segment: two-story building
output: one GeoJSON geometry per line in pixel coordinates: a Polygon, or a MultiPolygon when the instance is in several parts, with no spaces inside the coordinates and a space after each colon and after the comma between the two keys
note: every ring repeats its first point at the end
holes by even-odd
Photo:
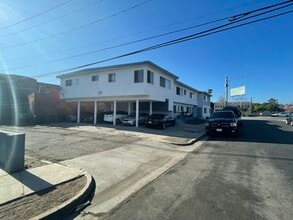
{"type": "MultiPolygon", "coordinates": [[[[87,69],[56,76],[60,79],[61,88],[62,86],[61,98],[68,102],[77,102],[77,122],[80,123],[80,105],[84,102],[94,102],[94,124],[97,123],[97,112],[113,111],[114,117],[116,119],[116,112],[119,111],[135,112],[138,119],[138,112],[146,112],[150,114],[158,112],[172,114],[182,112],[189,112],[194,116],[205,116],[204,110],[205,106],[209,106],[210,94],[206,92],[202,92],[197,90],[178,81],[179,77],[149,61],[140,62],[87,69]],[[199,98],[204,93],[207,97],[206,102],[200,102],[204,106],[199,106],[199,98]],[[201,108],[202,112],[198,113],[201,108]]],[[[116,125],[116,120],[113,120],[113,124],[116,125]]]]}

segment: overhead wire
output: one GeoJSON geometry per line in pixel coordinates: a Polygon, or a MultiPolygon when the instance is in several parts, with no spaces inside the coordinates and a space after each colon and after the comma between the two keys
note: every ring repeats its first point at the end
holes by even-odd
{"type": "Polygon", "coordinates": [[[149,2],[153,0],[146,0],[144,1],[127,8],[120,11],[112,14],[103,18],[101,18],[85,24],[83,25],[78,26],[74,28],[69,29],[65,31],[61,32],[42,38],[36,39],[31,41],[25,42],[18,44],[10,45],[1,47],[0,49],[6,49],[13,48],[30,44],[53,38],[60,36],[64,34],[68,33],[93,25],[97,23],[111,18],[126,12],[130,10],[132,10],[149,2]]]}
{"type": "Polygon", "coordinates": [[[101,0],[88,4],[82,7],[67,13],[63,15],[59,16],[47,21],[31,26],[27,28],[25,28],[21,30],[15,31],[17,32],[12,32],[8,34],[4,35],[0,35],[0,38],[8,37],[11,36],[27,31],[41,26],[45,24],[47,24],[60,19],[73,14],[85,9],[93,6],[102,2],[104,0],[101,0]]]}
{"type": "MultiPolygon", "coordinates": [[[[139,32],[129,34],[125,35],[122,35],[116,38],[109,39],[97,42],[94,42],[84,45],[72,47],[64,50],[53,50],[55,51],[49,54],[58,54],[73,50],[90,46],[95,45],[100,43],[104,43],[109,41],[117,39],[121,39],[123,37],[127,37],[131,36],[145,33],[156,30],[165,28],[183,23],[193,20],[205,17],[222,13],[228,11],[243,7],[247,7],[248,5],[257,4],[265,0],[260,0],[260,1],[248,4],[235,7],[227,9],[212,13],[204,15],[204,16],[195,17],[176,22],[166,25],[150,29],[139,32]]],[[[27,59],[38,57],[40,57],[40,55],[37,55],[33,56],[28,56],[19,58],[15,58],[15,56],[13,60],[10,60],[14,62],[17,61],[27,59]]],[[[184,28],[182,28],[182,32],[185,29],[187,30],[193,28],[193,26],[185,28],[184,28]]],[[[201,24],[195,25],[198,27],[205,25],[206,22],[201,24]]],[[[102,1],[104,0],[100,0],[102,1]]]]}
{"type": "Polygon", "coordinates": [[[0,30],[3,30],[17,25],[21,23],[25,22],[34,18],[42,15],[58,8],[66,4],[67,4],[73,0],[68,0],[66,1],[61,3],[53,7],[49,8],[34,15],[24,19],[8,25],[3,27],[0,27],[0,30]]]}
{"type": "Polygon", "coordinates": [[[288,11],[273,15],[247,22],[232,26],[233,27],[226,27],[232,24],[238,23],[245,20],[259,16],[265,14],[265,12],[259,13],[261,14],[251,16],[246,18],[238,19],[236,21],[210,29],[194,34],[166,42],[141,49],[127,53],[98,61],[78,66],[53,72],[50,72],[32,76],[35,78],[42,78],[40,77],[55,75],[67,72],[76,70],[90,66],[117,59],[148,51],[153,50],[172,45],[188,41],[218,33],[237,28],[262,21],[282,16],[293,12],[293,9],[288,11]],[[225,27],[227,28],[222,28],[225,27]]]}
{"type": "Polygon", "coordinates": [[[278,3],[280,4],[275,4],[274,7],[279,6],[278,8],[273,8],[273,6],[269,6],[254,10],[246,12],[231,16],[226,16],[226,17],[207,22],[189,27],[157,35],[137,40],[112,46],[96,50],[83,53],[66,57],[58,59],[43,62],[35,64],[26,65],[24,66],[7,69],[4,71],[9,71],[14,70],[21,69],[29,67],[41,65],[50,63],[62,61],[70,59],[87,55],[96,53],[107,50],[130,45],[136,43],[141,42],[160,37],[165,36],[198,27],[214,23],[221,21],[226,20],[232,17],[242,16],[243,18],[236,19],[234,22],[231,22],[227,24],[221,25],[217,27],[206,30],[201,32],[186,36],[182,38],[177,39],[163,43],[155,45],[155,47],[161,47],[161,45],[167,44],[171,44],[176,41],[181,40],[179,41],[195,36],[202,34],[228,26],[229,26],[237,22],[240,22],[251,18],[269,13],[283,8],[288,7],[293,4],[293,3],[288,4],[290,5],[281,6],[279,5],[283,5],[285,3],[278,3]],[[266,10],[272,8],[274,9],[272,9],[255,15],[248,17],[244,17],[246,16],[253,13],[260,11],[266,10]]]}

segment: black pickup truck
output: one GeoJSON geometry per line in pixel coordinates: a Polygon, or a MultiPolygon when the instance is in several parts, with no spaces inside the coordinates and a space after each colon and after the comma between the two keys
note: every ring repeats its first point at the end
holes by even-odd
{"type": "Polygon", "coordinates": [[[206,133],[207,135],[220,134],[230,134],[236,136],[238,136],[239,132],[239,125],[237,121],[237,119],[233,111],[219,111],[213,113],[206,123],[206,133]]]}

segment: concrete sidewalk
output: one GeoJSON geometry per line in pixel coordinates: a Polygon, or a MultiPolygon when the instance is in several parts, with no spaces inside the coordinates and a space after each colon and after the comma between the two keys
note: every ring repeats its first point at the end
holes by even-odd
{"type": "MultiPolygon", "coordinates": [[[[16,218],[18,214],[23,216],[25,218],[32,218],[39,219],[45,217],[59,216],[66,209],[70,209],[72,205],[75,205],[89,195],[93,182],[92,176],[86,172],[68,167],[58,164],[51,164],[26,170],[20,172],[9,174],[2,170],[0,170],[0,219],[7,219],[16,218]],[[46,194],[57,190],[58,186],[84,177],[84,184],[77,188],[79,191],[74,192],[72,197],[69,198],[61,204],[57,202],[53,207],[48,204],[44,204],[44,206],[37,205],[38,198],[47,196],[46,194]],[[17,210],[10,210],[18,206],[23,206],[21,205],[27,203],[32,207],[32,210],[25,210],[21,207],[17,210]],[[30,213],[28,216],[23,213],[14,214],[13,212],[23,212],[30,213]],[[34,210],[32,206],[38,206],[38,210],[34,210]]],[[[54,199],[63,201],[64,198],[54,199]]]]}
{"type": "MultiPolygon", "coordinates": [[[[105,215],[115,209],[135,193],[139,191],[143,187],[166,171],[181,160],[184,159],[187,154],[199,147],[202,143],[201,141],[184,146],[170,143],[147,140],[143,140],[126,146],[95,154],[84,156],[61,162],[69,167],[82,168],[93,175],[96,185],[95,194],[91,203],[77,218],[82,219],[90,219],[105,215]]],[[[197,140],[205,134],[202,126],[200,126],[201,129],[194,133],[193,140],[197,140]]]]}

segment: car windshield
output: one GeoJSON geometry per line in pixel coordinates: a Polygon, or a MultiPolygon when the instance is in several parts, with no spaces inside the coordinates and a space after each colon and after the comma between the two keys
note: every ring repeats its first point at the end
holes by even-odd
{"type": "Polygon", "coordinates": [[[154,119],[160,119],[164,117],[166,115],[162,114],[155,114],[151,115],[151,118],[154,119]]]}
{"type": "Polygon", "coordinates": [[[211,117],[212,119],[221,118],[234,118],[234,116],[233,112],[214,112],[211,117]]]}

